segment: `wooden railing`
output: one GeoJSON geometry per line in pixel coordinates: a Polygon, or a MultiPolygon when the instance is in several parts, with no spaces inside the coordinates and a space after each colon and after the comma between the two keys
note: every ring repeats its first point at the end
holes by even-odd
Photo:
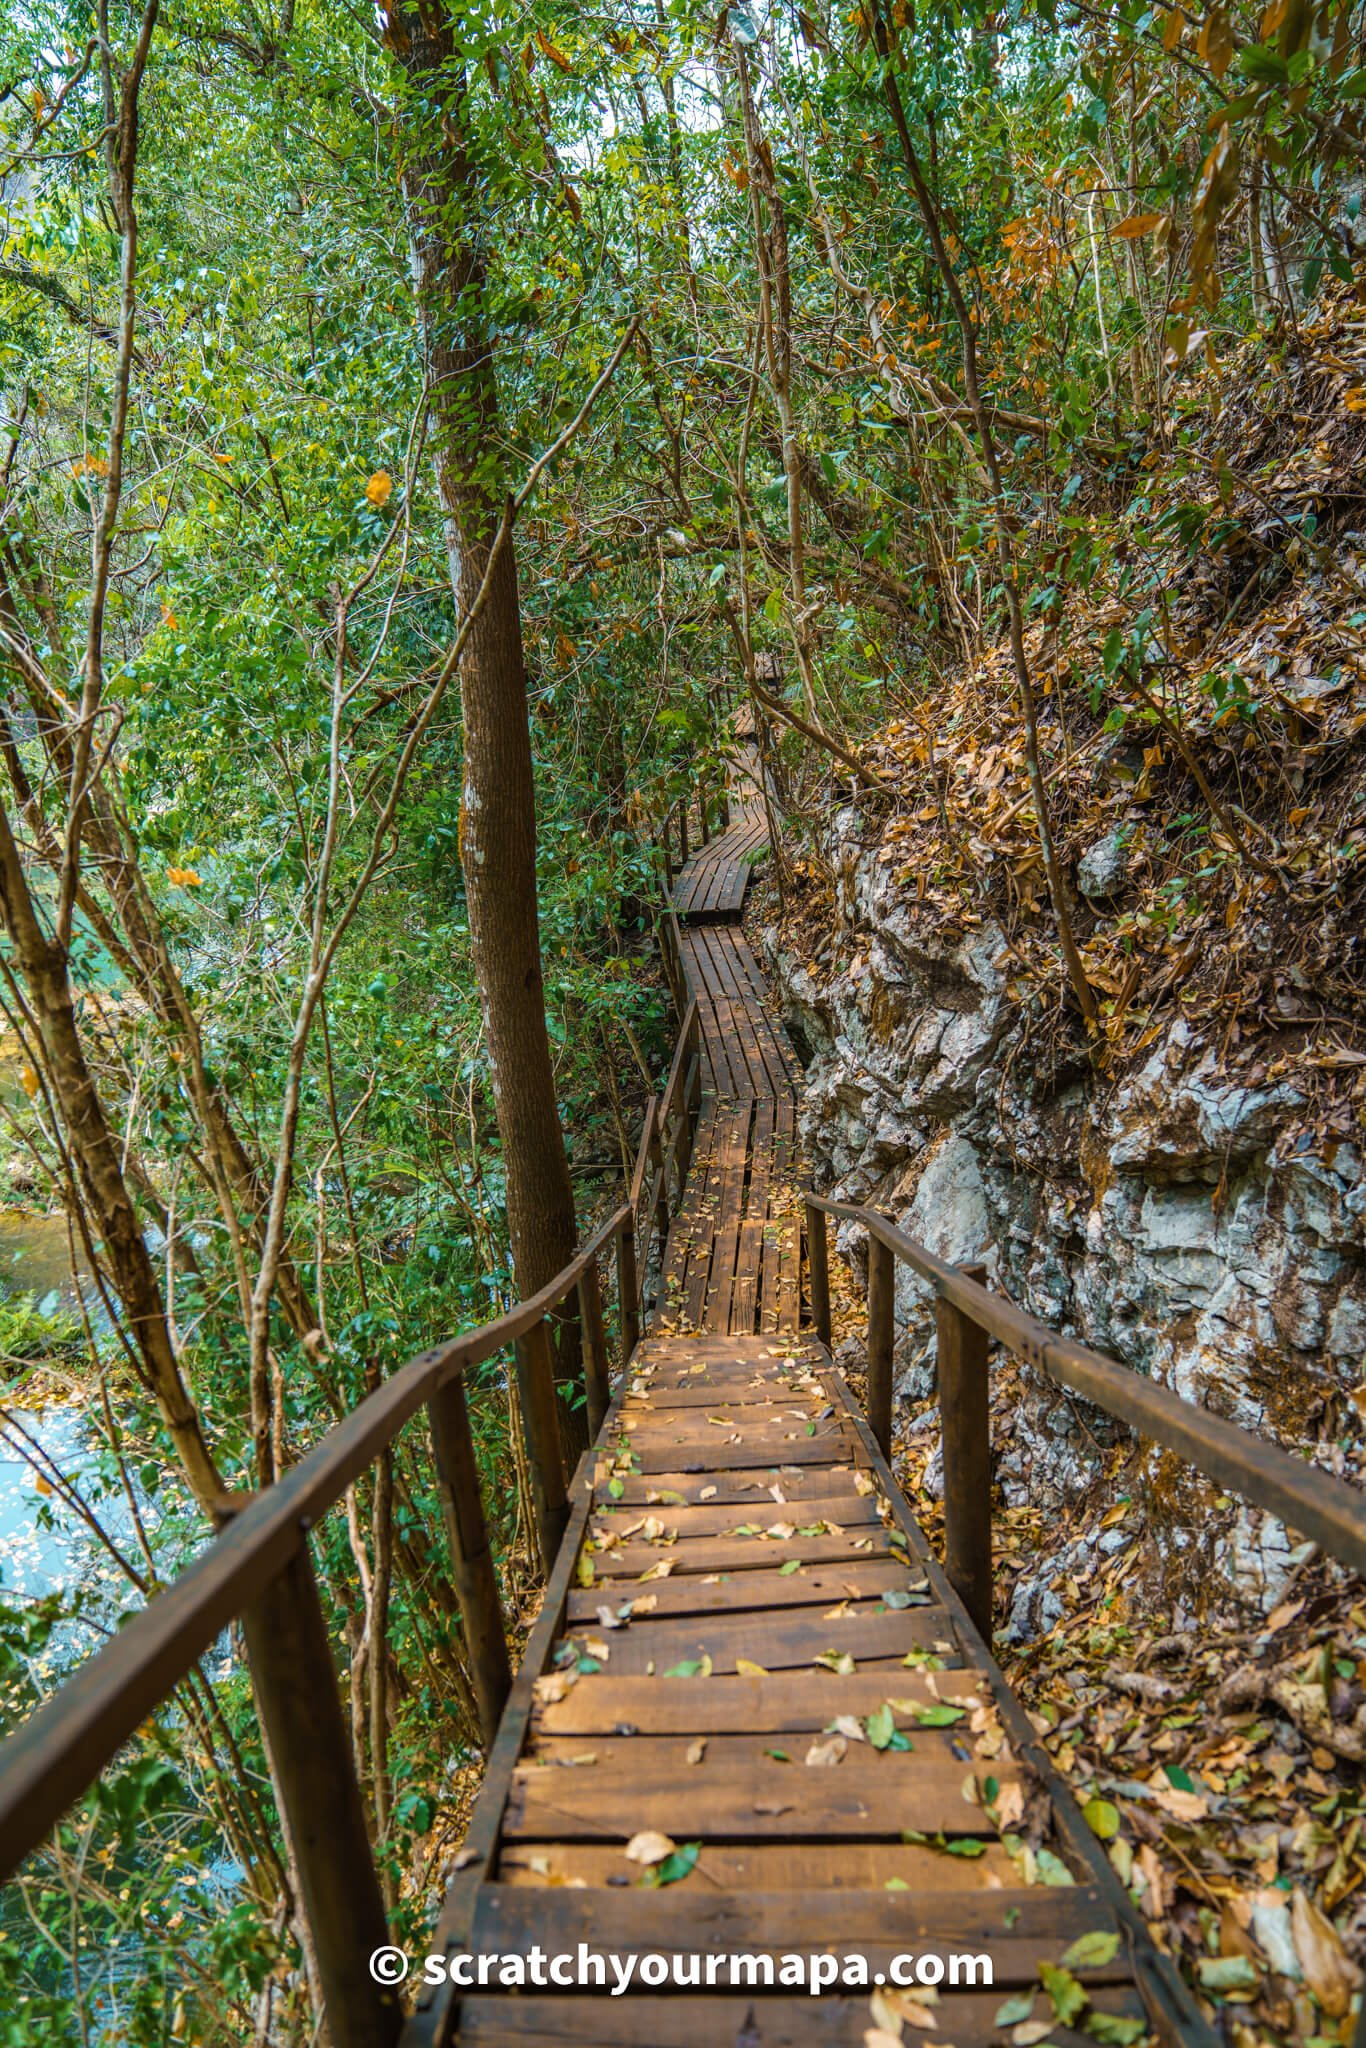
{"type": "Polygon", "coordinates": [[[540,1556],[548,1575],[569,1515],[550,1322],[573,1294],[578,1304],[590,1433],[596,1436],[611,1400],[610,1368],[602,1302],[601,1261],[615,1247],[622,1366],[639,1340],[652,1229],[666,1230],[686,1172],[700,1087],[700,1043],[696,1005],[687,1007],[665,1090],[650,1105],[628,1196],[552,1282],[501,1318],[413,1358],[335,1427],[278,1484],[244,1501],[201,1556],[91,1658],[0,1747],[0,1877],[9,1877],[230,1624],[240,1620],[256,1703],[299,1879],[301,1907],[310,1929],[333,2048],[389,2048],[402,2026],[398,1994],[373,1982],[367,1959],[388,1940],[384,1906],[309,1543],[309,1532],[421,1410],[425,1409],[471,1683],[484,1740],[491,1744],[511,1685],[510,1657],[466,1399],[466,1372],[511,1346],[540,1556]]]}
{"type": "Polygon", "coordinates": [[[809,1291],[813,1326],[827,1349],[832,1342],[826,1217],[858,1223],[868,1234],[867,1408],[869,1425],[885,1456],[891,1451],[894,1271],[898,1259],[931,1284],[935,1294],[945,1502],[945,1570],[988,1645],[992,1637],[992,1494],[987,1352],[991,1338],[1068,1389],[1177,1455],[1225,1489],[1269,1511],[1360,1575],[1366,1576],[1366,1498],[1352,1487],[1084,1346],[1059,1335],[987,1286],[982,1266],[954,1266],[938,1258],[874,1210],[806,1195],[809,1291]]]}

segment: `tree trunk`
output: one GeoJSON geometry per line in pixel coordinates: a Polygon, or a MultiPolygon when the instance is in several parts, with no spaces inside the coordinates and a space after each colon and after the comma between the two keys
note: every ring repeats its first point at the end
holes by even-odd
{"type": "MultiPolygon", "coordinates": [[[[467,612],[488,575],[488,594],[465,644],[460,670],[465,756],[460,838],[475,969],[484,1009],[494,1100],[505,1165],[508,1226],[517,1286],[524,1296],[541,1288],[569,1261],[576,1244],[576,1220],[546,1024],[537,905],[534,789],[516,561],[510,531],[494,552],[507,489],[495,452],[502,444],[497,383],[486,323],[486,269],[478,210],[487,178],[471,157],[467,85],[444,12],[415,0],[396,0],[386,13],[386,37],[409,82],[399,113],[401,168],[428,385],[434,473],[444,517],[451,586],[459,615],[467,612]]],[[[568,1325],[559,1332],[560,1384],[580,1383],[578,1334],[568,1325]]],[[[580,1407],[567,1446],[585,1441],[580,1407]]]]}

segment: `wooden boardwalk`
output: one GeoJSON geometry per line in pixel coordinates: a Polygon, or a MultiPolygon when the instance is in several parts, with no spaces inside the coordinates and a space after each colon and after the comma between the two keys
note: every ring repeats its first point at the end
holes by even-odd
{"type": "Polygon", "coordinates": [[[822,1347],[802,1331],[794,1057],[763,1007],[762,974],[733,919],[743,898],[744,834],[732,827],[729,879],[711,863],[679,878],[680,954],[701,1018],[703,1092],[687,1185],[665,1249],[662,1300],[573,1487],[567,1535],[510,1699],[433,1947],[523,1959],[593,1952],[671,1958],[824,1954],[861,1956],[870,1979],[814,1998],[788,1985],[697,1979],[614,1995],[586,1984],[427,1993],[418,2038],[485,2044],[766,2048],[927,2038],[958,2048],[1007,2040],[996,2014],[1012,1995],[1016,2020],[1050,2021],[1049,2042],[1123,2041],[1187,2033],[1113,1877],[924,1539],[845,1383],[822,1347]],[[899,1955],[990,1956],[992,1978],[902,1991],[875,1983],[899,1955]],[[1071,1973],[1053,1981],[1066,2026],[1041,1980],[1040,1965],[1071,1973]]]}

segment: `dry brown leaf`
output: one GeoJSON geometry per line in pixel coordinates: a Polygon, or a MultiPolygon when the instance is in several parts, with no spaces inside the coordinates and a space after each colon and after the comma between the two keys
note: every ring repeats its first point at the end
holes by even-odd
{"type": "Polygon", "coordinates": [[[674,1853],[677,1846],[668,1835],[658,1830],[643,1830],[633,1836],[624,1851],[625,1857],[646,1867],[652,1867],[674,1853]]]}
{"type": "Polygon", "coordinates": [[[1348,2013],[1352,1993],[1362,1984],[1362,1972],[1345,1952],[1335,1927],[1302,1891],[1296,1888],[1291,1905],[1292,1938],[1309,1987],[1325,2013],[1332,2018],[1341,2018],[1348,2013]]]}

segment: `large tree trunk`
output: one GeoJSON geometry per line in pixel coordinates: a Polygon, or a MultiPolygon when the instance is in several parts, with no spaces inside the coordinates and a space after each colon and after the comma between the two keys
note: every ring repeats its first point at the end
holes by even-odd
{"type": "MultiPolygon", "coordinates": [[[[571,1258],[577,1238],[574,1205],[546,1026],[537,905],[534,789],[516,562],[510,529],[497,544],[507,490],[496,452],[502,444],[496,376],[487,331],[480,192],[485,181],[470,158],[466,83],[444,12],[436,0],[395,0],[386,13],[386,37],[407,77],[399,111],[401,167],[427,376],[434,471],[445,520],[450,579],[459,615],[469,612],[487,577],[490,584],[463,651],[460,672],[465,754],[460,840],[475,969],[483,1002],[496,1113],[505,1164],[508,1226],[517,1285],[525,1296],[545,1285],[571,1258]]],[[[565,1330],[560,1349],[561,1382],[577,1374],[578,1345],[565,1330]]]]}

